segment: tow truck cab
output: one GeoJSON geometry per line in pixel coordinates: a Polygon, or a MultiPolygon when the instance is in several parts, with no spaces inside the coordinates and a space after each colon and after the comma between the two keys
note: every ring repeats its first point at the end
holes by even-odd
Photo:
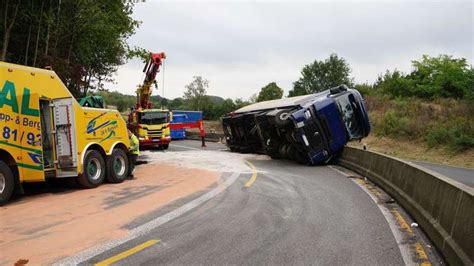
{"type": "Polygon", "coordinates": [[[170,133],[170,123],[172,119],[172,115],[169,110],[161,109],[147,109],[145,110],[139,110],[132,112],[132,119],[129,123],[129,128],[139,139],[140,146],[143,148],[147,148],[155,146],[158,146],[162,148],[167,149],[171,140],[170,133]]]}
{"type": "Polygon", "coordinates": [[[269,155],[273,158],[282,158],[289,159],[306,164],[315,164],[326,163],[341,151],[344,145],[351,140],[362,139],[370,133],[370,125],[364,101],[358,90],[349,89],[345,84],[319,93],[264,102],[244,107],[227,116],[222,120],[228,146],[232,151],[261,153],[269,155]]]}

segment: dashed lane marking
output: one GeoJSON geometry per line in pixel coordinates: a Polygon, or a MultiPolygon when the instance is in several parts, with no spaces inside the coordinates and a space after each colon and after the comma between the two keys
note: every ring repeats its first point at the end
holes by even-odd
{"type": "Polygon", "coordinates": [[[118,254],[100,262],[95,264],[95,266],[107,266],[128,257],[145,249],[160,242],[160,240],[158,239],[152,239],[125,251],[118,254]]]}
{"type": "Polygon", "coordinates": [[[252,171],[252,175],[248,181],[246,182],[244,186],[248,188],[248,187],[252,186],[252,184],[256,181],[257,175],[256,167],[251,163],[249,161],[245,160],[246,164],[250,167],[252,171]]]}

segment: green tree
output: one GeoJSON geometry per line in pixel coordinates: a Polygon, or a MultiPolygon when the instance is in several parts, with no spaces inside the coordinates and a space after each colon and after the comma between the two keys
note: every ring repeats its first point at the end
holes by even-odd
{"type": "Polygon", "coordinates": [[[464,58],[456,58],[446,55],[441,55],[437,57],[432,57],[425,55],[420,59],[412,61],[413,70],[410,74],[405,74],[397,70],[391,71],[387,71],[382,75],[380,75],[374,85],[375,91],[389,95],[393,97],[416,97],[428,99],[441,98],[468,99],[474,100],[474,71],[464,58]]]}
{"type": "Polygon", "coordinates": [[[237,100],[236,98],[234,102],[235,106],[235,109],[239,109],[252,103],[248,102],[250,101],[246,101],[241,98],[237,98],[237,100]]]}
{"type": "Polygon", "coordinates": [[[209,86],[209,80],[204,79],[200,76],[194,76],[192,82],[185,86],[186,89],[184,93],[184,97],[183,97],[186,102],[187,107],[192,110],[196,110],[201,111],[210,105],[210,100],[207,95],[207,90],[209,86]]]}
{"type": "Polygon", "coordinates": [[[353,79],[349,76],[351,71],[350,67],[344,58],[340,58],[337,54],[331,54],[326,60],[322,61],[316,60],[312,63],[303,67],[299,80],[293,83],[293,89],[289,91],[289,96],[295,96],[309,94],[322,91],[342,84],[345,84],[349,86],[353,86],[353,79]]]}
{"type": "Polygon", "coordinates": [[[407,76],[401,72],[397,70],[391,71],[393,72],[387,70],[384,75],[380,75],[374,85],[377,90],[385,94],[388,94],[394,97],[406,97],[413,96],[413,91],[414,85],[411,79],[407,78],[407,76]]]}
{"type": "Polygon", "coordinates": [[[360,83],[362,84],[357,84],[354,86],[356,90],[357,90],[363,95],[369,95],[373,93],[374,91],[374,86],[368,83],[360,83]]]}
{"type": "Polygon", "coordinates": [[[248,101],[251,103],[256,103],[257,101],[258,95],[259,94],[255,93],[250,96],[248,101]]]}
{"type": "Polygon", "coordinates": [[[472,90],[474,90],[474,85],[472,77],[472,69],[464,58],[457,59],[447,55],[440,55],[437,57],[430,57],[424,54],[421,60],[411,61],[415,70],[411,73],[409,77],[415,84],[413,94],[420,97],[427,98],[440,97],[461,99],[468,95],[472,94],[472,90]]]}
{"type": "Polygon", "coordinates": [[[283,95],[283,91],[280,87],[279,88],[275,82],[271,82],[261,89],[257,97],[256,101],[259,102],[264,101],[277,99],[281,99],[283,95]]]}
{"type": "Polygon", "coordinates": [[[95,1],[91,0],[64,0],[58,1],[36,0],[9,0],[0,4],[0,13],[7,16],[0,20],[0,26],[3,30],[2,51],[0,57],[9,62],[31,66],[42,67],[48,66],[55,70],[72,93],[78,97],[85,96],[90,89],[102,88],[104,81],[112,80],[112,75],[119,65],[123,64],[127,58],[129,48],[126,41],[134,32],[140,23],[131,17],[133,5],[132,1],[112,0],[95,1]]]}
{"type": "Polygon", "coordinates": [[[181,98],[176,98],[170,101],[169,100],[169,104],[168,108],[175,110],[184,109],[184,100],[181,98]]]}
{"type": "Polygon", "coordinates": [[[15,24],[21,2],[20,0],[12,3],[8,0],[6,0],[4,4],[2,4],[1,14],[5,17],[1,19],[1,21],[3,30],[3,34],[2,49],[0,56],[0,61],[5,61],[8,48],[11,31],[15,24]]]}

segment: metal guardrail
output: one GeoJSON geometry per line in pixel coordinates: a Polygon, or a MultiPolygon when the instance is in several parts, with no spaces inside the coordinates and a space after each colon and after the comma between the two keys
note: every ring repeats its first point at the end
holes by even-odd
{"type": "Polygon", "coordinates": [[[337,163],[366,177],[382,188],[403,206],[406,211],[413,217],[445,258],[450,265],[474,265],[474,189],[470,187],[420,166],[395,158],[378,153],[350,147],[345,147],[337,163]]]}

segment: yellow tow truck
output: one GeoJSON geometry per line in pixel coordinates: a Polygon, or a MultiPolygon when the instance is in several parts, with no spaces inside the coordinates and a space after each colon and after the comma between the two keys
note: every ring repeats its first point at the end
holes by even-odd
{"type": "Polygon", "coordinates": [[[41,182],[49,178],[75,177],[82,188],[91,188],[96,187],[106,180],[113,183],[122,182],[129,174],[129,142],[126,123],[117,111],[104,109],[81,107],[54,71],[0,62],[0,205],[8,201],[15,187],[20,189],[23,182],[41,182]]]}

